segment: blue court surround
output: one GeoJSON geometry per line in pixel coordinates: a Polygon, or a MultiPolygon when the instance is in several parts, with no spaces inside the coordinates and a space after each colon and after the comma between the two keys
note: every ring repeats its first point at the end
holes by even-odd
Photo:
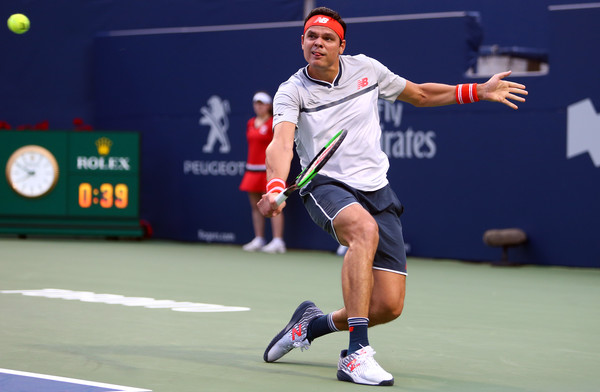
{"type": "Polygon", "coordinates": [[[151,392],[150,390],[88,381],[47,375],[23,372],[6,369],[0,369],[0,390],[3,392],[38,392],[42,391],[47,392],[151,392]]]}

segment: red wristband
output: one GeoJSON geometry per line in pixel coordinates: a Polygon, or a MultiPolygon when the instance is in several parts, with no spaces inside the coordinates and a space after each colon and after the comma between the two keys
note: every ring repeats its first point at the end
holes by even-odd
{"type": "Polygon", "coordinates": [[[286,185],[285,181],[279,178],[272,178],[267,184],[266,189],[267,193],[271,193],[274,192],[279,193],[283,192],[286,187],[286,185]]]}
{"type": "Polygon", "coordinates": [[[456,86],[455,94],[456,102],[460,104],[472,103],[480,101],[477,95],[477,82],[472,84],[460,84],[456,86]]]}

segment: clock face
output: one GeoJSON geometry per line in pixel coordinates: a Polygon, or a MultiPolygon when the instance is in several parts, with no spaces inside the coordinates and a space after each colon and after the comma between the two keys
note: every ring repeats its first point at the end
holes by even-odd
{"type": "Polygon", "coordinates": [[[50,151],[40,146],[30,145],[19,148],[12,154],[7,163],[6,170],[7,179],[13,190],[24,197],[33,198],[41,197],[49,193],[54,187],[58,181],[59,171],[58,165],[56,160],[50,151]]]}

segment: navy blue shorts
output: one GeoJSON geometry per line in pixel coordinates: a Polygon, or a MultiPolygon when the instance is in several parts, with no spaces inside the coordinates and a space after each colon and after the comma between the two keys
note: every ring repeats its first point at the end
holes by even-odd
{"type": "Polygon", "coordinates": [[[333,221],[337,214],[349,205],[358,203],[372,215],[379,227],[379,243],[374,259],[373,268],[406,275],[406,255],[400,218],[403,211],[403,207],[389,184],[383,188],[376,191],[368,192],[359,191],[343,183],[322,175],[317,175],[300,192],[305,207],[314,222],[335,238],[339,242],[333,226],[333,221]]]}

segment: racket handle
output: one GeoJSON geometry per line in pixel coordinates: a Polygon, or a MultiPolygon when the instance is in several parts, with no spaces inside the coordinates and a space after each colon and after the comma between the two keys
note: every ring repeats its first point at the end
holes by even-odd
{"type": "Polygon", "coordinates": [[[277,195],[275,200],[277,204],[277,205],[281,205],[288,197],[289,196],[284,193],[286,192],[282,192],[277,195]]]}

